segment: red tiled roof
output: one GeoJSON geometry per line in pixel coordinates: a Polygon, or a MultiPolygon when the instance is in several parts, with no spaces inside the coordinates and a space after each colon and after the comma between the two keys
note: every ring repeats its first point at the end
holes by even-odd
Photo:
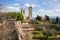
{"type": "Polygon", "coordinates": [[[34,30],[34,28],[20,28],[23,30],[30,31],[30,30],[34,30]]]}

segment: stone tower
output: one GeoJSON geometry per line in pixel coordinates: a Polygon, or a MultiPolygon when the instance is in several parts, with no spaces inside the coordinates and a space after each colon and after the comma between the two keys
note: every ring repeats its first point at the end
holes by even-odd
{"type": "Polygon", "coordinates": [[[33,19],[32,18],[32,6],[30,6],[28,10],[29,10],[29,20],[33,19]]]}
{"type": "Polygon", "coordinates": [[[24,17],[25,20],[25,8],[24,10],[22,7],[21,12],[24,17]]]}

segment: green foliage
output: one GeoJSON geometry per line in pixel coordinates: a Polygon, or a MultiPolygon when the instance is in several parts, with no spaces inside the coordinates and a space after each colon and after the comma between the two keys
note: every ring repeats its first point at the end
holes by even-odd
{"type": "Polygon", "coordinates": [[[23,21],[24,18],[22,14],[18,13],[17,15],[17,19],[15,20],[20,21],[18,20],[23,21]]]}
{"type": "Polygon", "coordinates": [[[17,13],[15,12],[10,12],[9,15],[11,18],[16,19],[17,15],[17,13]]]}
{"type": "Polygon", "coordinates": [[[42,33],[38,34],[34,34],[33,37],[44,37],[42,33]]]}
{"type": "Polygon", "coordinates": [[[43,33],[41,32],[43,31],[33,31],[33,37],[44,37],[43,33]]]}
{"type": "Polygon", "coordinates": [[[54,25],[53,25],[48,28],[53,29],[57,30],[55,31],[60,31],[60,26],[54,25]]]}
{"type": "Polygon", "coordinates": [[[31,24],[39,24],[39,22],[35,20],[32,20],[28,23],[31,24]]]}
{"type": "Polygon", "coordinates": [[[34,32],[33,30],[33,38],[39,38],[44,37],[41,39],[47,40],[50,38],[52,38],[56,37],[57,33],[57,31],[53,28],[43,26],[45,27],[43,27],[39,26],[41,27],[36,27],[34,32]],[[44,38],[45,38],[46,39],[44,39],[44,38]]]}
{"type": "Polygon", "coordinates": [[[49,16],[45,15],[45,21],[50,21],[50,20],[49,16]]]}
{"type": "Polygon", "coordinates": [[[41,21],[42,21],[42,18],[38,15],[37,14],[36,20],[41,21]]]}
{"type": "Polygon", "coordinates": [[[56,23],[58,23],[59,18],[57,16],[56,19],[56,23]]]}
{"type": "Polygon", "coordinates": [[[10,17],[17,20],[18,21],[23,21],[24,19],[23,15],[19,13],[14,12],[10,12],[9,15],[10,17]]]}

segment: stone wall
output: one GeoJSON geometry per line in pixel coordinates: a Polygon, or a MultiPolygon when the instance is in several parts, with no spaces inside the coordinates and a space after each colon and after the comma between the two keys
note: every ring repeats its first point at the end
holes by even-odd
{"type": "Polygon", "coordinates": [[[15,20],[8,20],[8,16],[5,14],[0,14],[0,40],[18,40],[18,35],[16,29],[14,25],[15,25],[15,20]]]}

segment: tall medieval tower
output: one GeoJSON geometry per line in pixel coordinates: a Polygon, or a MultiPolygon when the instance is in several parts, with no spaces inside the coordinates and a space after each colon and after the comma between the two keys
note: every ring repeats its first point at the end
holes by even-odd
{"type": "Polygon", "coordinates": [[[24,10],[22,7],[21,12],[24,17],[25,20],[25,8],[24,10]]]}
{"type": "Polygon", "coordinates": [[[32,18],[32,6],[30,6],[28,10],[29,10],[29,20],[33,19],[32,18]]]}

